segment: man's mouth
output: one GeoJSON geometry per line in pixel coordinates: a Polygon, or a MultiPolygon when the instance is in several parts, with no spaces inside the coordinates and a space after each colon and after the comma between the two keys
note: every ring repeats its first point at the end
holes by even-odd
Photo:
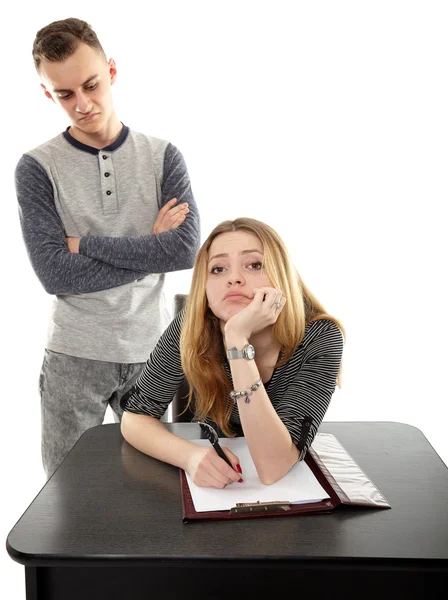
{"type": "Polygon", "coordinates": [[[81,118],[81,120],[87,120],[87,121],[91,120],[96,116],[97,116],[98,113],[92,113],[86,116],[81,118]]]}

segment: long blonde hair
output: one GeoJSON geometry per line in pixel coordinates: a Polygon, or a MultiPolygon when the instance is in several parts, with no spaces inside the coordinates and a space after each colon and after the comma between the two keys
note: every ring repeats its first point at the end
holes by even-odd
{"type": "Polygon", "coordinates": [[[263,268],[273,286],[281,290],[287,301],[273,328],[273,337],[282,347],[281,358],[276,366],[280,366],[287,362],[303,339],[306,325],[313,320],[326,319],[333,321],[344,333],[342,325],[333,317],[327,314],[324,308],[303,283],[294,266],[282,239],[271,227],[257,220],[249,218],[240,218],[226,221],[215,227],[201,247],[196,257],[191,286],[186,305],[186,313],[181,336],[180,349],[183,370],[190,386],[188,407],[194,402],[196,417],[202,420],[206,417],[211,418],[228,437],[232,435],[229,421],[232,410],[232,402],[228,399],[231,386],[223,365],[224,347],[220,323],[208,306],[206,291],[209,250],[214,239],[221,234],[238,231],[250,233],[260,241],[264,253],[263,268]]]}

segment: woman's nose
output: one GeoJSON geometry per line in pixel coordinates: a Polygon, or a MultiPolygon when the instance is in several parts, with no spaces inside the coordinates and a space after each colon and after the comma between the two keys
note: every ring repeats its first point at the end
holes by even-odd
{"type": "Polygon", "coordinates": [[[228,281],[229,283],[234,285],[237,284],[241,285],[245,283],[245,281],[242,273],[238,270],[234,270],[234,271],[229,272],[228,281]]]}

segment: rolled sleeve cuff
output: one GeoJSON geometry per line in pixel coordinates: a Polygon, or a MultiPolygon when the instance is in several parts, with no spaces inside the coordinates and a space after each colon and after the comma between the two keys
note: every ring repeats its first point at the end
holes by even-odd
{"type": "Polygon", "coordinates": [[[313,419],[308,416],[301,418],[296,418],[288,416],[283,417],[280,413],[279,416],[290,434],[292,441],[296,446],[300,452],[299,461],[303,460],[317,433],[318,429],[313,419]]]}

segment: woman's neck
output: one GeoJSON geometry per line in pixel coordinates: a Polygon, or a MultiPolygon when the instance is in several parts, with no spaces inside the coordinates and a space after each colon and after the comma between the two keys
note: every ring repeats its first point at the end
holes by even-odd
{"type": "Polygon", "coordinates": [[[277,342],[273,336],[273,326],[270,326],[255,334],[251,335],[249,342],[253,345],[255,349],[256,357],[261,358],[274,355],[277,356],[281,349],[281,345],[277,342]]]}

